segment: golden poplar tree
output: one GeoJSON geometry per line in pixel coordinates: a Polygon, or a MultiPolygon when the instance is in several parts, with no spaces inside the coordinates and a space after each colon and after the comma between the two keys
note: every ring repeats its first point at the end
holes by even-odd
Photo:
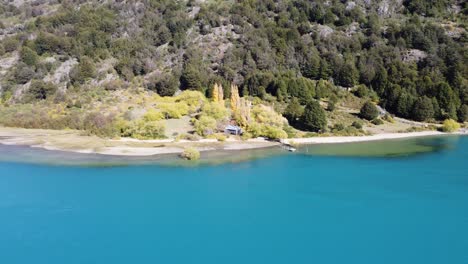
{"type": "Polygon", "coordinates": [[[218,102],[222,105],[224,106],[224,95],[223,88],[221,84],[219,84],[218,87],[218,102]]]}
{"type": "Polygon", "coordinates": [[[240,105],[240,98],[238,88],[236,85],[232,84],[231,85],[231,96],[230,101],[232,113],[235,114],[238,112],[240,105]]]}
{"type": "Polygon", "coordinates": [[[218,103],[222,105],[224,105],[224,97],[222,85],[220,84],[215,83],[213,87],[212,94],[212,101],[218,103]]]}
{"type": "Polygon", "coordinates": [[[219,92],[218,85],[216,82],[213,87],[212,96],[212,100],[215,102],[219,102],[219,92]]]}

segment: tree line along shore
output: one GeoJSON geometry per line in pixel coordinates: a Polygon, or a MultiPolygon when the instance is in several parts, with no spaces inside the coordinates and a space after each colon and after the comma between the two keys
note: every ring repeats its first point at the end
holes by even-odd
{"type": "Polygon", "coordinates": [[[148,1],[144,6],[134,2],[111,1],[61,2],[7,3],[0,8],[0,124],[11,127],[65,130],[69,129],[104,138],[164,139],[196,141],[202,139],[214,139],[220,142],[233,139],[244,140],[261,137],[273,140],[325,136],[364,136],[375,134],[428,130],[457,131],[468,119],[468,98],[466,44],[466,5],[443,0],[427,3],[420,1],[395,2],[393,8],[385,8],[383,1],[355,1],[351,4],[345,1],[259,0],[255,1],[148,1]],[[227,125],[239,126],[243,135],[232,136],[225,133],[227,125]]]}

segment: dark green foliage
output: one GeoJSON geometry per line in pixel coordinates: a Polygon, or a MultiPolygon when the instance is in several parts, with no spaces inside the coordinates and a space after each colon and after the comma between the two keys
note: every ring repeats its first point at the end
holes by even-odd
{"type": "Polygon", "coordinates": [[[36,39],[35,38],[34,44],[37,54],[41,55],[47,52],[52,53],[63,54],[69,51],[70,51],[71,45],[67,38],[61,38],[52,34],[43,32],[40,32],[36,39]]]}
{"type": "Polygon", "coordinates": [[[354,93],[357,97],[364,98],[368,96],[369,96],[369,89],[364,85],[359,85],[355,91],[354,92],[354,93]]]}
{"type": "Polygon", "coordinates": [[[331,92],[332,87],[331,86],[327,81],[321,80],[319,81],[318,82],[316,88],[316,93],[315,98],[318,99],[325,98],[329,96],[331,92]]]}
{"type": "Polygon", "coordinates": [[[155,78],[148,83],[147,86],[148,89],[156,91],[160,96],[172,96],[176,92],[179,87],[179,83],[178,78],[171,74],[167,74],[167,75],[160,76],[157,78],[155,78]]]}
{"type": "Polygon", "coordinates": [[[96,75],[96,70],[94,62],[89,58],[87,57],[83,57],[77,66],[76,65],[70,73],[70,78],[72,82],[72,83],[83,84],[86,80],[94,78],[96,75]]]}
{"type": "Polygon", "coordinates": [[[368,101],[362,107],[360,111],[360,116],[365,119],[368,120],[372,120],[378,117],[379,115],[379,111],[375,105],[372,102],[368,101]]]}
{"type": "Polygon", "coordinates": [[[371,120],[372,124],[376,125],[380,125],[384,124],[384,121],[382,119],[376,118],[377,119],[373,119],[372,122],[371,120]]]}
{"type": "Polygon", "coordinates": [[[310,101],[306,106],[304,112],[304,113],[301,119],[301,125],[305,130],[315,132],[322,132],[326,129],[327,123],[326,115],[325,112],[317,101],[310,101]]]}
{"type": "Polygon", "coordinates": [[[432,100],[429,98],[425,96],[418,98],[415,103],[413,108],[412,115],[413,119],[419,121],[425,121],[434,117],[435,112],[433,107],[432,100]]]}
{"type": "Polygon", "coordinates": [[[467,122],[468,120],[468,105],[464,104],[465,105],[462,105],[458,111],[458,121],[461,122],[467,122]]]}
{"type": "Polygon", "coordinates": [[[415,103],[416,99],[415,97],[407,93],[402,93],[398,99],[396,109],[396,113],[401,116],[406,118],[410,118],[414,103],[415,103]]]}
{"type": "Polygon", "coordinates": [[[16,50],[18,48],[20,43],[18,39],[14,37],[8,37],[10,38],[6,38],[1,42],[5,52],[12,52],[16,50]]]}
{"type": "Polygon", "coordinates": [[[353,127],[357,129],[362,129],[363,125],[362,122],[358,121],[354,121],[352,124],[353,127]]]}
{"type": "Polygon", "coordinates": [[[332,129],[333,132],[337,132],[341,131],[345,129],[345,126],[343,124],[339,123],[338,123],[334,125],[332,129]]]}
{"type": "Polygon", "coordinates": [[[444,82],[437,84],[438,95],[437,93],[437,98],[442,114],[443,115],[448,118],[455,119],[457,118],[456,114],[457,105],[458,101],[459,101],[450,85],[444,82]]]}
{"type": "Polygon", "coordinates": [[[198,68],[194,65],[187,65],[182,72],[182,74],[180,78],[181,88],[185,90],[187,89],[189,90],[193,90],[204,91],[204,87],[202,85],[202,75],[198,68]]]}
{"type": "Polygon", "coordinates": [[[33,69],[29,66],[23,63],[19,63],[17,67],[14,72],[14,82],[18,84],[24,84],[31,80],[34,77],[35,73],[34,69],[33,69]]]}
{"type": "Polygon", "coordinates": [[[350,63],[345,63],[339,71],[337,75],[337,81],[339,85],[346,87],[352,87],[357,84],[359,74],[354,64],[350,63]]]}
{"type": "Polygon", "coordinates": [[[445,11],[449,6],[452,2],[453,1],[445,0],[429,0],[431,1],[423,0],[406,0],[403,2],[406,8],[412,13],[416,13],[422,15],[430,16],[434,16],[445,11]]]}
{"type": "Polygon", "coordinates": [[[39,100],[43,100],[48,98],[52,95],[56,93],[57,89],[57,88],[54,84],[41,81],[37,80],[33,80],[23,99],[27,102],[29,102],[39,100]]]}
{"type": "Polygon", "coordinates": [[[336,106],[336,104],[338,101],[338,97],[334,94],[332,94],[329,99],[327,107],[327,110],[331,112],[335,110],[336,106]]]}
{"type": "Polygon", "coordinates": [[[288,120],[290,125],[294,126],[295,124],[296,126],[299,120],[302,116],[304,112],[304,108],[300,104],[299,100],[295,97],[293,97],[288,105],[285,110],[283,114],[288,120]]]}
{"type": "Polygon", "coordinates": [[[31,66],[35,66],[37,62],[38,58],[38,56],[36,52],[27,47],[23,47],[21,50],[20,55],[20,60],[27,65],[31,66]]]}

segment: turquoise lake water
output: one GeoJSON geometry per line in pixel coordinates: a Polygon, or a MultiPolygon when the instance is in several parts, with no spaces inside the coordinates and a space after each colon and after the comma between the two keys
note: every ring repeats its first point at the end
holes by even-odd
{"type": "MultiPolygon", "coordinates": [[[[468,263],[468,137],[440,137],[423,139],[324,146],[310,146],[293,153],[274,151],[254,160],[216,165],[182,166],[134,161],[116,166],[83,166],[84,162],[71,166],[51,165],[54,160],[84,160],[83,156],[13,147],[0,146],[0,263],[12,264],[19,263],[76,264],[91,263],[309,263],[438,263],[468,263]],[[45,156],[52,157],[45,163],[45,156]]],[[[104,162],[101,157],[91,157],[92,162],[104,162]]]]}

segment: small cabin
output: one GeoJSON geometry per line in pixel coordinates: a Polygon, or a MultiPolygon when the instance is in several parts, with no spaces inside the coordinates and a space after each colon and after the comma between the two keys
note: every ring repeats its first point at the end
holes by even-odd
{"type": "Polygon", "coordinates": [[[232,125],[228,125],[227,127],[226,125],[225,132],[226,134],[237,135],[241,135],[242,133],[242,129],[240,127],[232,125]]]}

